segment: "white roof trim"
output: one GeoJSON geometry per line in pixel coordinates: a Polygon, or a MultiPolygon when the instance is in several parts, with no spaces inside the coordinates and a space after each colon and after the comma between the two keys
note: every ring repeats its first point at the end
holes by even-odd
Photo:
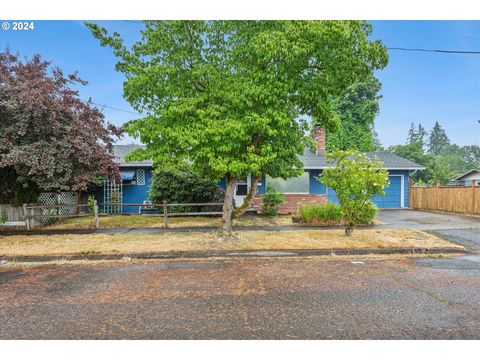
{"type": "Polygon", "coordinates": [[[465,173],[460,175],[455,178],[452,179],[455,180],[459,180],[463,177],[470,174],[471,173],[475,171],[479,173],[480,173],[480,170],[476,169],[472,169],[470,170],[465,173]]]}

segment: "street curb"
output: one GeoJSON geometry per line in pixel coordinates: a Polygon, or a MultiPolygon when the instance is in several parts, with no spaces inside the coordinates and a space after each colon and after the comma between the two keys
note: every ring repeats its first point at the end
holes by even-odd
{"type": "Polygon", "coordinates": [[[250,250],[228,251],[205,251],[183,252],[146,253],[126,254],[95,254],[63,255],[41,256],[30,255],[21,256],[0,256],[0,260],[5,260],[9,262],[45,262],[63,260],[121,260],[126,258],[131,259],[176,259],[183,258],[187,259],[204,258],[215,258],[222,257],[226,258],[245,257],[295,257],[318,256],[327,256],[334,255],[338,256],[353,255],[383,255],[406,254],[465,254],[470,253],[466,250],[454,248],[375,248],[373,249],[319,249],[303,250],[293,249],[271,250],[250,250]]]}
{"type": "MultiPolygon", "coordinates": [[[[89,235],[102,234],[106,235],[129,234],[152,234],[175,233],[187,233],[196,232],[205,233],[218,231],[218,227],[210,226],[193,226],[191,227],[178,227],[164,228],[160,227],[140,228],[111,228],[89,229],[62,229],[14,230],[1,230],[0,236],[20,236],[43,235],[89,235]]],[[[291,231],[314,230],[326,230],[343,229],[345,225],[339,225],[329,226],[324,225],[320,226],[274,225],[266,226],[237,226],[233,227],[233,231],[291,231]]],[[[380,225],[360,225],[356,228],[367,229],[377,228],[380,225]]]]}

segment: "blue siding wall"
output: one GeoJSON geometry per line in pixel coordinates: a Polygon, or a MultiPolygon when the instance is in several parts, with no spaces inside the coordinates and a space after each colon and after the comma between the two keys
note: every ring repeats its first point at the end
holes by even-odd
{"type": "MultiPolygon", "coordinates": [[[[146,177],[145,181],[145,185],[123,185],[123,203],[130,204],[140,204],[144,201],[149,199],[149,194],[148,194],[151,184],[152,177],[152,173],[151,168],[144,168],[146,177]]],[[[139,207],[127,206],[129,207],[123,207],[123,213],[139,213],[139,207]]],[[[135,168],[136,171],[139,168],[135,168]]]]}
{"type": "MultiPolygon", "coordinates": [[[[132,168],[120,168],[120,170],[126,169],[131,170],[145,169],[145,185],[131,185],[123,184],[123,198],[122,202],[126,204],[140,204],[144,202],[142,201],[148,200],[149,196],[148,192],[150,188],[152,179],[152,169],[148,167],[144,167],[132,168]]],[[[122,213],[126,214],[130,214],[139,213],[139,207],[130,206],[126,207],[126,206],[122,208],[122,213]]],[[[97,202],[102,203],[104,202],[103,186],[99,186],[97,189],[95,194],[97,202]]]]}
{"type": "Polygon", "coordinates": [[[310,188],[309,193],[312,194],[326,194],[326,189],[325,185],[318,180],[316,178],[321,175],[321,170],[309,170],[309,179],[310,183],[309,186],[310,188]]]}
{"type": "Polygon", "coordinates": [[[257,193],[260,194],[265,194],[266,190],[266,178],[264,175],[261,180],[261,183],[258,184],[258,189],[257,193]]]}
{"type": "MultiPolygon", "coordinates": [[[[409,207],[409,193],[408,189],[409,183],[409,171],[405,170],[390,170],[389,173],[391,184],[385,189],[386,193],[384,197],[376,196],[372,198],[379,208],[401,208],[401,203],[400,199],[401,189],[401,175],[403,175],[403,185],[404,207],[409,207]]],[[[123,203],[129,204],[138,203],[142,203],[149,198],[149,191],[152,179],[152,169],[144,166],[145,171],[146,181],[145,185],[123,185],[123,203]]],[[[327,187],[316,178],[321,175],[321,170],[309,170],[310,185],[309,194],[327,194],[328,201],[338,203],[338,199],[334,189],[327,187]]],[[[266,190],[266,179],[264,175],[258,187],[258,194],[265,194],[266,190]]],[[[99,203],[103,203],[103,187],[97,187],[95,196],[99,203]]],[[[132,213],[139,213],[139,207],[123,207],[123,213],[127,214],[132,213]]],[[[225,190],[226,184],[225,177],[216,184],[225,190]]],[[[127,168],[130,170],[136,170],[140,168],[127,168]]]]}
{"type": "Polygon", "coordinates": [[[225,190],[226,188],[226,178],[224,178],[226,177],[222,178],[223,179],[216,184],[221,188],[225,190]]]}

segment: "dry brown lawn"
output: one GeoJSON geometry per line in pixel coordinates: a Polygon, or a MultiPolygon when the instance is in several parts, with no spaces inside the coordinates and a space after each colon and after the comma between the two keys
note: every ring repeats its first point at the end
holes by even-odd
{"type": "MultiPolygon", "coordinates": [[[[100,228],[151,228],[155,227],[164,228],[163,217],[159,216],[131,215],[118,215],[114,216],[100,216],[100,228]]],[[[247,215],[240,218],[234,222],[234,226],[263,226],[286,225],[290,226],[297,225],[292,222],[292,217],[288,215],[273,217],[247,215]]],[[[199,217],[173,217],[168,219],[169,227],[173,228],[180,227],[195,227],[210,226],[215,227],[220,225],[221,218],[217,217],[199,217]]],[[[43,228],[47,229],[91,229],[95,228],[95,223],[93,217],[78,217],[64,220],[43,228]]]]}
{"type": "MultiPolygon", "coordinates": [[[[157,216],[127,215],[117,215],[115,216],[104,216],[100,217],[100,228],[164,228],[163,217],[157,216]]],[[[302,226],[305,224],[293,223],[291,215],[283,215],[272,217],[257,215],[245,215],[234,221],[234,226],[302,226]]],[[[216,227],[220,225],[221,219],[218,217],[173,217],[168,219],[169,228],[188,227],[216,227]]],[[[67,219],[44,227],[44,229],[95,229],[95,223],[93,217],[82,217],[67,219]]],[[[372,224],[378,225],[383,223],[375,219],[372,224]]]]}
{"type": "Polygon", "coordinates": [[[221,240],[215,232],[202,233],[198,232],[153,234],[111,234],[65,235],[0,236],[0,256],[41,255],[110,254],[131,254],[150,252],[213,251],[218,250],[234,251],[239,250],[254,250],[321,249],[355,249],[378,248],[413,247],[431,248],[444,247],[463,248],[422,231],[407,229],[383,229],[379,230],[365,229],[357,229],[351,238],[344,237],[342,229],[334,230],[274,231],[242,231],[237,233],[237,238],[227,241],[221,240]]]}

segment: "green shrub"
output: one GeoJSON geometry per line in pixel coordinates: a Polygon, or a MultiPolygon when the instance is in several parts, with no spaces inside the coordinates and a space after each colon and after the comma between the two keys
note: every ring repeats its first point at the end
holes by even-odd
{"type": "Polygon", "coordinates": [[[272,187],[267,187],[266,193],[263,198],[262,213],[263,214],[267,216],[274,216],[278,215],[278,207],[284,200],[284,195],[275,191],[272,187]]]}
{"type": "Polygon", "coordinates": [[[340,206],[334,203],[328,203],[323,205],[315,204],[308,204],[302,205],[299,209],[299,215],[301,222],[312,225],[331,224],[338,224],[342,222],[343,214],[340,206]]]}
{"type": "MultiPolygon", "coordinates": [[[[176,171],[157,170],[153,172],[152,180],[152,184],[149,195],[151,200],[155,203],[160,204],[164,199],[169,203],[202,203],[211,202],[219,188],[213,181],[204,178],[199,175],[189,171],[180,170],[176,171]]],[[[170,207],[168,212],[195,212],[200,211],[200,207],[170,207]]],[[[158,208],[162,211],[162,208],[158,208]]]]}
{"type": "Polygon", "coordinates": [[[368,224],[372,222],[376,215],[378,211],[378,209],[376,205],[372,202],[368,201],[359,209],[359,213],[358,218],[360,224],[368,224]]]}
{"type": "Polygon", "coordinates": [[[377,159],[371,160],[365,155],[355,151],[337,151],[335,152],[326,154],[327,161],[336,165],[330,168],[324,169],[319,180],[327,186],[330,186],[336,193],[343,212],[343,217],[345,225],[345,235],[351,236],[356,225],[365,223],[366,220],[371,221],[376,213],[369,200],[375,194],[382,196],[385,194],[384,188],[388,186],[389,182],[388,177],[388,171],[382,168],[382,163],[377,159]]]}
{"type": "Polygon", "coordinates": [[[345,221],[352,221],[346,219],[354,219],[355,224],[367,224],[371,222],[375,217],[378,209],[371,201],[367,201],[361,204],[353,202],[347,203],[342,206],[342,209],[344,213],[344,217],[345,221]]]}

